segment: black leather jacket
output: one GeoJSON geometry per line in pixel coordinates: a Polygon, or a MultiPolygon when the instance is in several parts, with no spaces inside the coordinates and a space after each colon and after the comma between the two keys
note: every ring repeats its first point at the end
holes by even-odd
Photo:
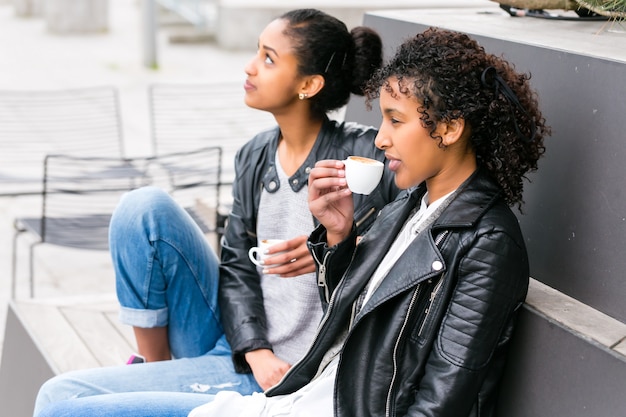
{"type": "MultiPolygon", "coordinates": [[[[275,167],[275,158],[280,131],[278,127],[259,134],[238,151],[235,161],[236,178],[233,187],[233,206],[222,243],[220,273],[219,300],[222,324],[232,349],[235,368],[238,372],[251,372],[243,356],[246,352],[262,348],[273,348],[266,337],[266,319],[257,267],[248,260],[248,249],[256,244],[256,220],[262,188],[273,193],[281,186],[291,186],[296,192],[307,184],[309,171],[319,159],[345,159],[350,155],[362,155],[384,161],[384,153],[375,147],[374,140],[377,133],[376,129],[352,123],[340,123],[326,119],[314,146],[306,160],[290,180],[289,184],[280,184],[275,167]]],[[[379,210],[395,198],[399,191],[389,170],[385,168],[385,173],[378,187],[368,196],[354,194],[355,210],[359,233],[363,233],[373,222],[379,210]]]]}
{"type": "MultiPolygon", "coordinates": [[[[399,259],[353,322],[345,343],[335,381],[334,416],[420,416],[443,417],[490,416],[495,414],[496,387],[503,368],[506,347],[511,335],[516,313],[523,302],[528,288],[529,267],[524,241],[515,216],[500,196],[499,188],[479,169],[462,187],[449,205],[428,229],[419,234],[399,259]]],[[[330,288],[331,297],[319,332],[306,357],[292,367],[279,384],[267,391],[267,396],[293,392],[308,382],[316,372],[322,357],[351,319],[353,303],[365,286],[401,228],[410,211],[419,203],[425,190],[422,186],[384,208],[375,223],[355,249],[354,235],[330,249],[325,244],[325,231],[320,225],[308,240],[315,259],[323,261],[325,276],[318,279],[330,288]]]]}

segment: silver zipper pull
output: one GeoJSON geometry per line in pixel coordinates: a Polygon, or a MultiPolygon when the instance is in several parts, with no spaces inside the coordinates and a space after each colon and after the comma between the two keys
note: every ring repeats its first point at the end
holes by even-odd
{"type": "Polygon", "coordinates": [[[325,286],[325,277],[326,267],[324,264],[320,264],[318,274],[318,286],[322,287],[325,286]]]}

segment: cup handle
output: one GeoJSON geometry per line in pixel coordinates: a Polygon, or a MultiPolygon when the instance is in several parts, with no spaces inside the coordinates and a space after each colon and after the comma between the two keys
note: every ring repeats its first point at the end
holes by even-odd
{"type": "Polygon", "coordinates": [[[252,247],[251,249],[250,247],[248,254],[250,259],[255,265],[259,266],[263,266],[263,265],[260,260],[257,259],[257,254],[261,255],[261,251],[260,248],[256,247],[252,247]]]}

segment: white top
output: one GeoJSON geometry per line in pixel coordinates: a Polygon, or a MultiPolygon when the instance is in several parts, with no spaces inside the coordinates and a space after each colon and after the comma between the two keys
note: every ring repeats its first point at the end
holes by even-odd
{"type": "MultiPolygon", "coordinates": [[[[218,393],[213,401],[195,409],[190,413],[188,417],[220,417],[224,416],[239,417],[333,417],[333,397],[335,377],[340,356],[332,352],[330,362],[319,371],[315,379],[297,391],[287,395],[268,397],[260,393],[242,397],[238,392],[224,391],[218,393]]],[[[362,305],[366,304],[394,264],[415,238],[419,227],[453,192],[452,192],[427,206],[428,192],[423,196],[420,207],[414,215],[408,219],[384,258],[374,273],[368,285],[368,289],[362,305]]],[[[336,344],[343,345],[343,339],[336,344]]]]}

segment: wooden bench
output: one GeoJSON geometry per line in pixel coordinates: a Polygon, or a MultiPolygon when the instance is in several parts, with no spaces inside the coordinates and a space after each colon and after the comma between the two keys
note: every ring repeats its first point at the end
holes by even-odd
{"type": "MultiPolygon", "coordinates": [[[[622,395],[626,378],[626,325],[535,280],[531,280],[529,292],[511,347],[499,398],[499,415],[508,417],[603,416],[619,416],[626,410],[626,396],[622,395]]],[[[13,417],[30,416],[38,389],[44,381],[57,374],[77,369],[124,364],[132,352],[136,351],[132,328],[118,324],[118,303],[112,295],[12,302],[9,306],[0,375],[0,403],[7,414],[13,417]]]]}
{"type": "Polygon", "coordinates": [[[132,328],[120,324],[117,317],[119,307],[114,294],[100,296],[72,297],[59,299],[14,301],[9,303],[0,371],[0,401],[4,415],[15,417],[28,416],[32,415],[34,401],[40,385],[52,376],[72,370],[124,364],[128,358],[136,349],[132,328]]]}

